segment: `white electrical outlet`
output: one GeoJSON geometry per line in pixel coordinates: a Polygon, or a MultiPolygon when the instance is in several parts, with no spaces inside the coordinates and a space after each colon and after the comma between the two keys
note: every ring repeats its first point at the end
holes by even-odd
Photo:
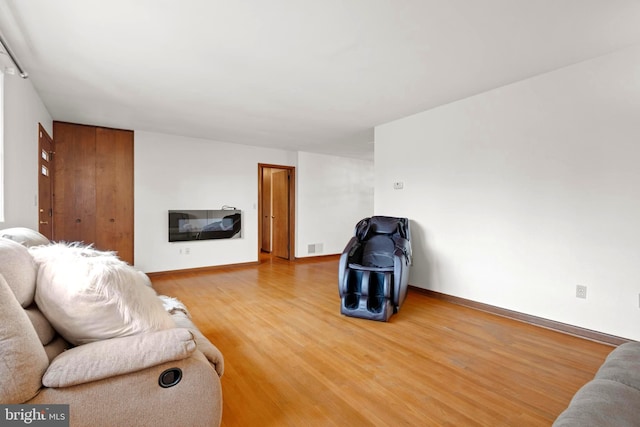
{"type": "Polygon", "coordinates": [[[323,249],[323,244],[321,243],[317,243],[315,244],[309,244],[308,247],[308,254],[312,254],[321,253],[323,249]]]}
{"type": "Polygon", "coordinates": [[[395,182],[393,183],[393,187],[395,190],[399,190],[403,189],[404,184],[402,183],[404,182],[395,182]]]}
{"type": "Polygon", "coordinates": [[[587,287],[583,285],[576,285],[576,296],[577,298],[586,299],[587,297],[587,287]]]}

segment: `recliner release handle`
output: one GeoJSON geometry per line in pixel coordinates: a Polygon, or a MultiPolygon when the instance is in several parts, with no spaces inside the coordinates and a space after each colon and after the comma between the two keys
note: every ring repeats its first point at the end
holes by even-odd
{"type": "Polygon", "coordinates": [[[160,387],[165,388],[172,387],[176,385],[181,381],[182,377],[182,372],[180,368],[171,368],[166,370],[161,373],[158,380],[160,387]]]}

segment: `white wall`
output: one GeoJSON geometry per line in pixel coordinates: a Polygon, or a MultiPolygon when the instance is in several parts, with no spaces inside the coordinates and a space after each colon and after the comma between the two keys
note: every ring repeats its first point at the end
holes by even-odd
{"type": "Polygon", "coordinates": [[[372,161],[340,157],[304,152],[299,152],[298,159],[299,170],[297,176],[298,200],[296,257],[302,257],[341,253],[354,231],[355,224],[362,218],[373,215],[373,188],[374,170],[372,161]],[[316,252],[308,253],[309,245],[314,245],[316,252]]]}
{"type": "Polygon", "coordinates": [[[363,217],[373,215],[373,162],[369,161],[308,153],[262,148],[164,134],[135,131],[135,266],[146,272],[154,272],[253,262],[258,260],[258,222],[257,213],[258,191],[258,163],[296,167],[296,231],[295,254],[299,257],[309,256],[307,250],[308,244],[322,243],[323,251],[312,255],[340,253],[353,232],[354,224],[363,217]],[[224,204],[243,210],[242,238],[187,242],[168,242],[167,216],[170,209],[218,209],[224,204]],[[179,252],[189,247],[189,255],[179,252]]]}
{"type": "Polygon", "coordinates": [[[38,123],[42,124],[49,134],[52,135],[52,119],[29,79],[23,79],[17,75],[5,74],[4,79],[4,195],[5,221],[0,224],[0,228],[5,228],[21,226],[38,230],[38,213],[37,208],[38,186],[38,123]]]}
{"type": "Polygon", "coordinates": [[[640,101],[640,47],[635,47],[579,64],[377,127],[376,132],[375,213],[410,216],[413,236],[414,264],[409,283],[420,287],[606,333],[640,340],[640,101]],[[577,283],[588,286],[587,300],[574,297],[577,283]],[[404,181],[404,190],[392,190],[393,181],[404,181]]]}
{"type": "Polygon", "coordinates": [[[135,265],[143,271],[153,272],[252,262],[258,259],[257,187],[258,179],[258,163],[296,166],[296,152],[277,150],[156,133],[136,131],[134,135],[135,225],[135,265]],[[168,242],[168,210],[183,209],[220,209],[224,204],[242,210],[242,238],[185,242],[168,242]],[[190,255],[180,254],[180,249],[190,248],[190,255]]]}

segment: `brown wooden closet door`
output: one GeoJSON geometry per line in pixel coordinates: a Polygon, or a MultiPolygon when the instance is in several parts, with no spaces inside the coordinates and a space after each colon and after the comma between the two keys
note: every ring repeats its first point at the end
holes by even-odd
{"type": "Polygon", "coordinates": [[[129,131],[58,122],[54,122],[54,140],[56,144],[56,154],[54,188],[54,240],[72,242],[77,241],[94,244],[97,249],[116,251],[121,259],[133,265],[133,132],[129,131]]]}
{"type": "Polygon", "coordinates": [[[94,243],[95,239],[96,203],[95,128],[65,123],[54,122],[54,139],[56,147],[56,152],[54,188],[54,228],[53,232],[54,240],[59,241],[94,243]]]}
{"type": "Polygon", "coordinates": [[[97,247],[106,249],[117,250],[119,258],[133,264],[133,132],[127,131],[103,128],[96,128],[96,171],[98,179],[96,181],[96,234],[95,243],[97,247]]]}

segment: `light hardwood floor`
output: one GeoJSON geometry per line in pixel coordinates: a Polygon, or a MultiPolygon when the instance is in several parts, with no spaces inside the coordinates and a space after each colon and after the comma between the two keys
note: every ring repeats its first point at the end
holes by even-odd
{"type": "Polygon", "coordinates": [[[208,272],[185,272],[152,276],[153,285],[159,293],[179,298],[188,306],[196,324],[225,355],[225,373],[222,380],[224,402],[222,426],[549,426],[583,384],[590,380],[613,347],[453,304],[411,291],[400,311],[385,323],[341,316],[337,286],[337,257],[301,261],[266,260],[259,265],[216,269],[208,272]]]}

